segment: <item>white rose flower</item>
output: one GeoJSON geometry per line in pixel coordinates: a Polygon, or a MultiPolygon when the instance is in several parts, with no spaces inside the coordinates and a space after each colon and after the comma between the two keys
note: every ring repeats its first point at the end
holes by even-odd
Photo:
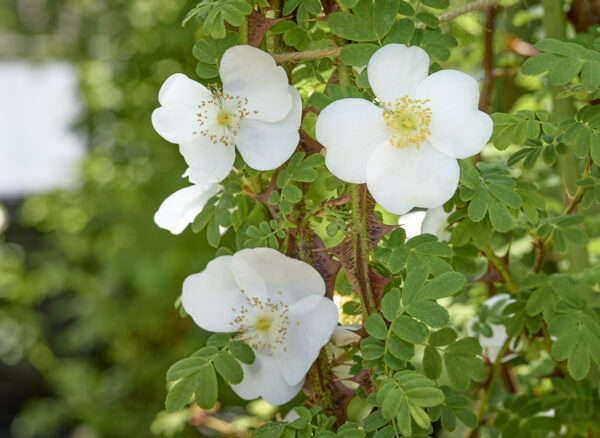
{"type": "Polygon", "coordinates": [[[431,234],[436,236],[438,240],[448,242],[452,234],[445,228],[448,226],[447,219],[450,213],[446,213],[442,206],[424,211],[417,211],[405,214],[398,218],[398,224],[402,226],[406,233],[406,238],[409,239],[421,234],[431,234]]]}
{"type": "Polygon", "coordinates": [[[221,187],[219,184],[197,184],[181,189],[175,192],[165,199],[154,216],[154,220],[157,225],[162,228],[168,230],[173,234],[180,234],[195,218],[202,210],[207,201],[216,194],[221,187]]]}
{"type": "Polygon", "coordinates": [[[491,118],[477,109],[479,90],[475,80],[464,73],[452,70],[443,70],[428,76],[429,58],[424,49],[389,43],[376,51],[369,61],[367,69],[369,83],[381,105],[376,105],[364,99],[350,98],[335,101],[321,111],[316,124],[316,138],[327,149],[326,166],[336,177],[351,183],[366,183],[371,194],[382,207],[395,214],[404,214],[414,207],[431,208],[438,207],[450,199],[457,187],[459,179],[459,168],[456,159],[469,157],[481,151],[491,136],[493,125],[491,118]]]}
{"type": "Polygon", "coordinates": [[[232,169],[236,146],[247,165],[258,170],[270,170],[278,167],[290,157],[298,144],[302,105],[298,91],[289,85],[285,71],[276,65],[274,59],[268,54],[251,46],[235,46],[226,51],[221,60],[219,71],[223,86],[222,92],[214,87],[210,90],[182,74],[174,74],[167,79],[160,90],[158,99],[161,106],[152,113],[152,122],[155,129],[166,140],[180,145],[180,150],[190,169],[190,181],[197,184],[215,183],[224,179],[232,169]]]}
{"type": "Polygon", "coordinates": [[[189,276],[183,283],[182,303],[185,310],[201,328],[214,332],[238,332],[240,337],[252,347],[256,355],[255,363],[249,365],[241,364],[244,371],[244,378],[240,384],[232,385],[233,390],[243,399],[252,399],[262,396],[269,404],[280,405],[292,399],[302,387],[306,374],[322,348],[329,340],[337,324],[338,314],[335,304],[324,296],[325,284],[319,273],[309,265],[268,248],[243,249],[232,256],[221,256],[211,261],[203,272],[189,276]]]}

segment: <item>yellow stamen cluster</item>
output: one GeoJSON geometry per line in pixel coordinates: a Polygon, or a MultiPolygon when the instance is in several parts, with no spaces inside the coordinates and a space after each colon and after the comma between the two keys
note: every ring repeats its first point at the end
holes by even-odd
{"type": "Polygon", "coordinates": [[[395,133],[391,140],[392,145],[398,148],[404,148],[411,144],[415,144],[418,150],[420,143],[428,139],[431,134],[429,127],[431,120],[431,109],[425,106],[430,99],[423,100],[411,99],[407,96],[403,97],[392,102],[381,102],[384,107],[383,116],[386,121],[387,126],[393,129],[395,133]]]}
{"type": "Polygon", "coordinates": [[[217,84],[211,84],[209,87],[212,93],[212,98],[206,101],[202,101],[198,106],[197,121],[201,129],[200,131],[196,131],[192,134],[199,135],[208,136],[214,144],[220,143],[226,146],[233,145],[233,139],[238,133],[240,120],[250,115],[250,111],[246,109],[248,102],[247,97],[234,96],[224,93],[217,87],[217,84]]]}
{"type": "MultiPolygon", "coordinates": [[[[267,350],[270,357],[273,350],[280,349],[286,351],[285,343],[288,327],[291,323],[288,313],[289,307],[280,300],[277,303],[269,298],[264,302],[255,297],[249,297],[245,295],[247,306],[242,305],[239,310],[231,308],[237,315],[235,319],[230,324],[236,328],[242,340],[256,350],[267,350]]],[[[281,291],[277,293],[281,296],[281,291]]]]}

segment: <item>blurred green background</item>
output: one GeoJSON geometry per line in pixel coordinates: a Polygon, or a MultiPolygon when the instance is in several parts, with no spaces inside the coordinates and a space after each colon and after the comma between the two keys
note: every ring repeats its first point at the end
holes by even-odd
{"type": "MultiPolygon", "coordinates": [[[[207,336],[188,319],[182,319],[174,307],[184,276],[200,271],[216,252],[206,243],[204,235],[187,231],[178,237],[156,227],[152,216],[164,198],[186,184],[180,177],[186,167],[175,145],[168,144],[153,131],[149,116],[157,104],[158,88],[169,75],[180,71],[194,78],[192,47],[200,35],[196,22],[181,28],[181,19],[196,2],[181,0],[3,0],[0,4],[0,59],[27,59],[40,64],[53,59],[73,63],[78,74],[84,108],[74,129],[86,135],[88,155],[81,167],[81,187],[2,201],[9,218],[8,225],[0,234],[0,437],[142,437],[172,432],[184,437],[199,435],[191,426],[180,430],[188,417],[155,415],[163,409],[165,391],[164,374],[169,365],[198,348],[207,336]]],[[[514,1],[496,16],[495,52],[496,80],[489,111],[550,109],[551,97],[539,78],[520,77],[517,66],[525,59],[515,42],[527,44],[543,37],[542,8],[534,1],[514,1]]],[[[481,12],[461,17],[449,25],[460,43],[445,66],[459,68],[481,79],[485,17],[481,12]]],[[[538,182],[545,191],[556,193],[560,180],[541,167],[538,182]]],[[[598,235],[598,219],[586,223],[598,235]]],[[[233,235],[225,235],[223,240],[235,249],[233,235]]],[[[463,6],[467,1],[454,0],[452,6],[463,6]]],[[[557,197],[554,207],[558,212],[562,201],[557,197]]],[[[596,238],[589,249],[600,246],[596,238]]]]}

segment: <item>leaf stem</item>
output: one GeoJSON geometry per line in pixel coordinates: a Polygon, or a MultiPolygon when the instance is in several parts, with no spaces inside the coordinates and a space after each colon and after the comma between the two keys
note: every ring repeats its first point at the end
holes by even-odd
{"type": "Polygon", "coordinates": [[[505,281],[507,286],[511,292],[518,292],[520,288],[511,275],[509,271],[494,253],[489,245],[482,249],[486,257],[494,266],[498,271],[505,281]]]}
{"type": "Polygon", "coordinates": [[[482,422],[494,385],[496,379],[502,362],[502,359],[508,350],[510,344],[511,338],[507,338],[492,367],[491,373],[483,396],[479,405],[477,415],[478,423],[476,427],[472,429],[468,436],[470,438],[476,437],[481,426],[482,426],[482,422]]]}

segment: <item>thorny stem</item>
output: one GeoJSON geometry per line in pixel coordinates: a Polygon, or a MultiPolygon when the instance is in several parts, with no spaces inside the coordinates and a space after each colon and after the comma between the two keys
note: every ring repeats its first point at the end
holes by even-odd
{"type": "Polygon", "coordinates": [[[493,6],[488,9],[486,13],[485,34],[485,48],[483,65],[484,77],[483,86],[479,102],[479,109],[484,112],[488,112],[490,102],[493,89],[493,62],[494,58],[493,47],[494,22],[496,17],[497,7],[493,6]]]}
{"type": "Polygon", "coordinates": [[[364,318],[374,312],[376,308],[373,297],[368,274],[369,264],[369,252],[367,242],[367,211],[365,199],[365,189],[364,185],[351,185],[351,192],[352,224],[353,225],[352,238],[352,246],[353,256],[355,263],[355,274],[360,286],[359,294],[364,318]]]}

